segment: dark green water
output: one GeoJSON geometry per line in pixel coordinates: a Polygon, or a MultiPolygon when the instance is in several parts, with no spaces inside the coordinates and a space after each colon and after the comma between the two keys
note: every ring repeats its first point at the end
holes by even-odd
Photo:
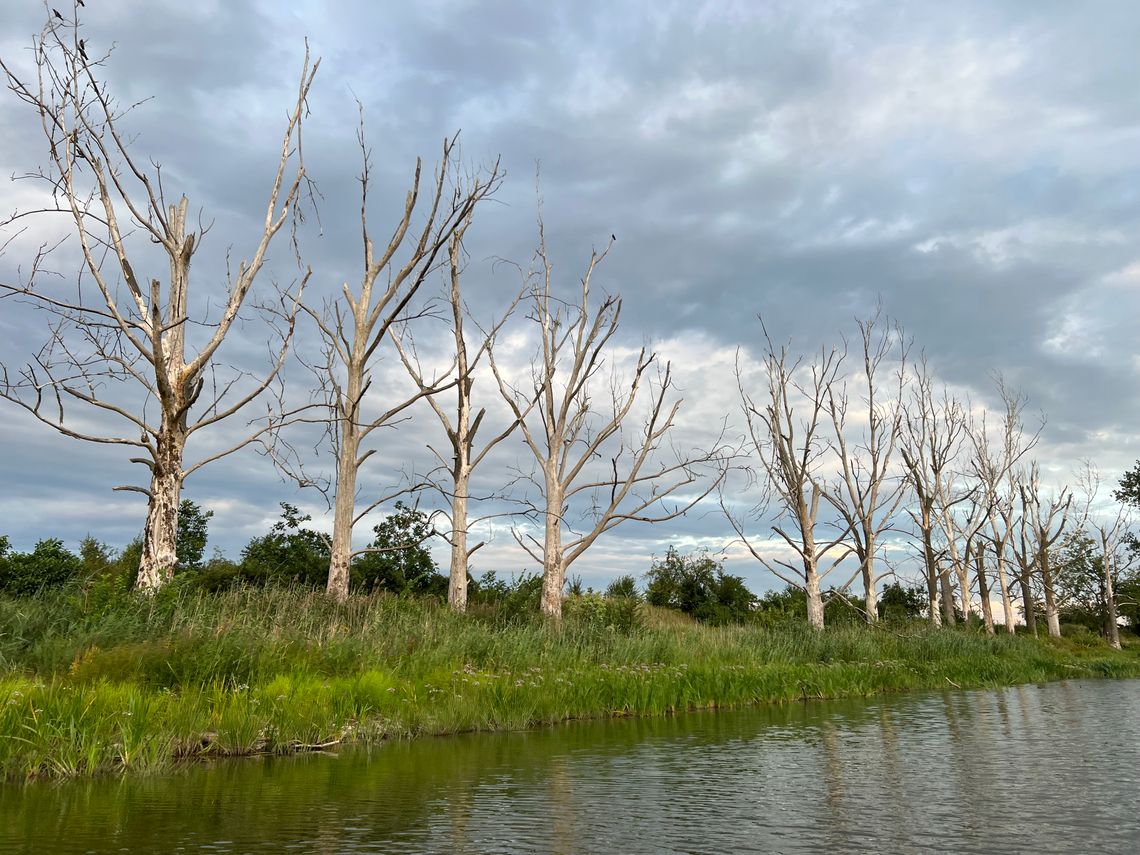
{"type": "Polygon", "coordinates": [[[37,853],[114,852],[514,853],[769,852],[1140,852],[1140,681],[1091,681],[701,714],[665,719],[582,723],[536,732],[430,739],[326,756],[229,762],[159,777],[0,788],[0,851],[37,853]]]}

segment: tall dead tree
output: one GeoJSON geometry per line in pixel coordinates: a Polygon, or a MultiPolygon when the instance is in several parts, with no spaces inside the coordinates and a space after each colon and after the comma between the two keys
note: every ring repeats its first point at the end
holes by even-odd
{"type": "Polygon", "coordinates": [[[879,310],[871,319],[858,321],[862,351],[860,436],[857,442],[849,443],[847,434],[851,427],[847,385],[829,384],[826,389],[827,408],[835,433],[834,451],[840,468],[840,478],[825,495],[840,515],[851,539],[851,548],[858,562],[863,583],[865,619],[873,623],[878,617],[875,562],[880,536],[890,528],[904,494],[905,481],[898,479],[892,482],[892,461],[902,426],[908,344],[897,325],[891,325],[879,310]],[[882,386],[885,369],[894,372],[885,393],[882,386]]]}
{"type": "Polygon", "coordinates": [[[960,402],[943,389],[940,395],[935,392],[933,375],[924,356],[917,365],[910,400],[905,407],[904,427],[900,439],[900,452],[915,503],[907,509],[919,533],[927,588],[930,619],[936,625],[955,623],[952,585],[937,540],[941,528],[942,504],[947,493],[947,486],[966,431],[965,411],[960,402]]]}
{"type": "MultiPolygon", "coordinates": [[[[999,374],[996,379],[1002,406],[1002,415],[996,438],[991,437],[985,416],[971,431],[973,454],[970,466],[989,498],[986,516],[988,542],[994,558],[994,571],[1001,594],[1005,627],[1007,634],[1014,634],[1016,621],[1012,594],[1006,570],[1008,554],[1015,528],[1017,468],[1021,460],[1037,444],[1043,425],[1030,435],[1025,432],[1023,414],[1029,400],[1006,385],[999,374]]],[[[984,557],[985,543],[976,546],[978,581],[985,609],[989,594],[984,557]]],[[[1027,614],[1031,613],[1031,601],[1026,601],[1027,614]]],[[[992,629],[992,616],[987,621],[987,630],[992,629]]]]}
{"type": "Polygon", "coordinates": [[[1118,614],[1115,590],[1121,558],[1128,542],[1130,517],[1126,506],[1118,506],[1115,513],[1106,515],[1098,513],[1095,507],[1101,481],[1098,471],[1091,461],[1085,460],[1078,475],[1078,483],[1084,495],[1084,503],[1081,512],[1081,526],[1094,532],[1100,552],[1101,564],[1101,597],[1104,604],[1104,634],[1113,648],[1121,649],[1118,621],[1118,614]]]}
{"type": "Polygon", "coordinates": [[[820,507],[828,492],[822,478],[823,464],[832,442],[821,434],[821,424],[825,418],[829,389],[838,383],[845,352],[822,349],[817,360],[805,365],[800,359],[790,360],[787,345],[776,347],[761,322],[765,340],[766,395],[759,403],[747,392],[738,361],[737,380],[746,425],[748,452],[754,452],[767,488],[768,497],[776,508],[776,521],[771,529],[797,557],[794,561],[774,558],[746,536],[743,521],[731,512],[722,496],[721,507],[741,542],[775,577],[806,592],[808,626],[821,631],[825,625],[821,582],[851,550],[843,545],[849,533],[845,527],[837,537],[820,541],[816,538],[820,507]],[[831,564],[820,569],[830,558],[831,564]]]}
{"type": "MultiPolygon", "coordinates": [[[[369,230],[370,153],[365,140],[363,116],[357,134],[362,156],[360,220],[363,246],[363,270],[356,290],[343,283],[340,296],[320,309],[303,308],[316,326],[322,340],[322,360],[310,366],[318,380],[317,401],[322,413],[318,418],[303,414],[290,420],[295,423],[316,422],[324,426],[336,458],[336,473],[332,488],[333,524],[327,592],[340,601],[348,596],[352,557],[366,550],[353,550],[353,528],[364,516],[381,505],[387,496],[357,507],[358,478],[362,467],[377,449],[367,444],[374,431],[391,423],[415,403],[454,384],[449,368],[440,377],[405,394],[373,389],[374,371],[384,342],[395,325],[408,319],[409,306],[426,279],[436,270],[455,234],[466,226],[478,205],[494,193],[503,177],[498,162],[483,174],[470,175],[464,182],[457,178],[457,138],[446,139],[425,210],[420,204],[422,162],[417,158],[412,184],[406,195],[403,213],[386,245],[378,253],[369,230]],[[422,225],[412,229],[417,211],[422,218],[422,225]]],[[[301,473],[296,479],[311,487],[315,483],[301,473]]]]}
{"type": "MultiPolygon", "coordinates": [[[[983,618],[992,632],[992,614],[990,610],[984,572],[984,555],[980,552],[979,533],[988,520],[991,497],[984,488],[984,484],[966,472],[952,470],[945,473],[940,485],[941,491],[936,504],[938,522],[942,532],[947,563],[957,582],[958,607],[967,626],[974,617],[972,602],[972,579],[977,571],[982,573],[983,618]]],[[[964,422],[967,435],[972,431],[972,418],[967,415],[964,422]]]]}
{"type": "Polygon", "coordinates": [[[53,316],[48,341],[29,364],[16,372],[3,367],[0,394],[46,425],[71,438],[138,449],[133,459],[149,469],[149,485],[115,487],[145,494],[148,504],[137,587],[153,592],[170,578],[174,565],[177,522],[182,482],[199,468],[255,441],[254,434],[188,465],[184,460],[189,440],[200,431],[233,416],[262,394],[276,378],[293,332],[296,300],[280,294],[285,323],[271,334],[269,368],[259,377],[220,370],[219,353],[268,257],[271,243],[295,212],[307,181],[300,139],[310,88],[319,62],[310,63],[307,51],[269,187],[264,219],[247,256],[228,277],[225,295],[202,295],[190,268],[207,230],[188,231],[189,202],[184,195],[172,202],[159,165],[132,152],[128,115],[99,76],[110,57],[80,37],[77,3],[69,20],[55,12],[31,48],[34,70],[27,77],[8,59],[0,59],[8,88],[37,115],[49,153],[48,165],[28,176],[46,189],[43,207],[15,213],[6,223],[11,226],[36,215],[63,215],[81,254],[80,273],[61,295],[44,285],[46,257],[69,238],[59,237],[41,246],[23,283],[0,285],[6,296],[26,299],[53,316]],[[114,433],[99,433],[99,421],[126,423],[114,433]],[[147,272],[157,253],[168,272],[147,272]],[[71,411],[75,408],[95,415],[96,428],[71,411]],[[220,296],[221,314],[212,317],[205,307],[220,296]]]}
{"type": "Polygon", "coordinates": [[[669,437],[682,402],[669,399],[673,384],[668,362],[653,381],[650,370],[657,362],[657,355],[642,348],[634,361],[632,377],[623,382],[615,373],[603,371],[620,317],[621,299],[609,295],[591,307],[591,279],[613,244],[592,253],[575,300],[559,299],[554,287],[554,268],[547,251],[541,220],[536,272],[529,299],[530,319],[538,326],[539,347],[527,381],[512,385],[492,348],[488,358],[501,393],[520,427],[524,440],[541,474],[530,477],[542,496],[534,509],[543,522],[543,538],[515,530],[516,541],[543,567],[542,613],[555,620],[560,619],[566,571],[602,534],[627,521],[658,523],[679,517],[715,489],[720,477],[710,477],[708,485],[672,505],[665,500],[702,480],[701,465],[718,463],[720,450],[675,454],[671,461],[661,461],[659,453],[669,437]],[[594,398],[605,381],[609,381],[609,404],[600,407],[594,398]]]}
{"type": "MultiPolygon", "coordinates": [[[[424,395],[442,425],[450,447],[450,454],[444,454],[428,446],[439,462],[439,468],[447,473],[448,481],[443,483],[433,475],[430,480],[450,505],[450,529],[445,535],[450,547],[448,602],[453,611],[465,612],[467,603],[469,557],[484,545],[483,541],[469,547],[471,481],[475,470],[495,447],[513,433],[520,421],[516,418],[476,450],[476,435],[487,413],[483,406],[473,415],[472,395],[477,367],[492,345],[495,336],[522,298],[522,291],[487,332],[483,331],[477,347],[470,348],[465,330],[466,309],[461,294],[462,248],[463,236],[471,221],[469,216],[451,236],[448,253],[449,265],[449,286],[448,299],[455,350],[454,369],[455,408],[449,413],[437,395],[431,394],[435,382],[429,380],[409,336],[407,343],[394,332],[393,341],[411,378],[424,395]]],[[[524,419],[537,400],[533,399],[521,412],[524,419]]]]}
{"type": "MultiPolygon", "coordinates": [[[[1051,563],[1050,550],[1064,534],[1073,495],[1066,485],[1055,495],[1045,495],[1039,481],[1039,470],[1035,461],[1030,466],[1028,477],[1018,485],[1021,508],[1019,545],[1022,565],[1036,574],[1042,587],[1048,632],[1051,637],[1060,637],[1059,612],[1051,563]]],[[[1031,601],[1026,604],[1027,612],[1034,607],[1031,601]]]]}

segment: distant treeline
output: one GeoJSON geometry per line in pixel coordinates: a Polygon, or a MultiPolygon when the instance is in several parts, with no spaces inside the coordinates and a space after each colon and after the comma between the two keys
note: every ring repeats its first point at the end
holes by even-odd
{"type": "MultiPolygon", "coordinates": [[[[725,572],[724,563],[705,551],[684,554],[670,546],[664,558],[654,560],[641,579],[631,574],[616,578],[602,593],[584,585],[580,577],[572,577],[566,584],[566,608],[579,622],[594,623],[631,633],[640,626],[639,603],[675,610],[709,625],[803,623],[807,615],[805,592],[793,586],[759,595],[749,590],[741,577],[725,572]]],[[[298,586],[320,590],[325,588],[329,553],[327,537],[307,526],[311,519],[291,504],[281,503],[282,515],[266,534],[251,539],[235,562],[218,551],[206,559],[209,521],[214,514],[185,499],[180,508],[175,579],[171,590],[216,593],[240,587],[298,586]]],[[[58,539],[44,539],[29,553],[12,552],[8,538],[0,534],[0,594],[15,598],[33,597],[45,591],[70,587],[86,599],[127,596],[134,590],[142,542],[138,537],[120,551],[88,535],[74,553],[58,539]]],[[[376,526],[369,550],[353,559],[350,585],[355,592],[447,599],[448,577],[441,573],[427,545],[435,534],[428,514],[398,503],[395,513],[376,526]]],[[[1072,538],[1058,554],[1057,570],[1071,594],[1061,614],[1066,633],[1104,632],[1105,611],[1096,584],[1100,574],[1090,542],[1072,538]]],[[[497,574],[490,571],[468,580],[473,609],[492,610],[506,622],[525,622],[537,614],[543,579],[540,573],[497,574]]],[[[928,618],[929,605],[922,585],[882,584],[878,605],[880,620],[893,623],[928,618]]],[[[828,625],[850,625],[866,622],[862,598],[833,588],[824,597],[828,625]]],[[[1140,635],[1140,575],[1123,580],[1118,591],[1121,617],[1140,635]]],[[[969,623],[969,616],[957,612],[958,623],[969,623]]],[[[1045,606],[1035,604],[1039,617],[1045,606]]]]}

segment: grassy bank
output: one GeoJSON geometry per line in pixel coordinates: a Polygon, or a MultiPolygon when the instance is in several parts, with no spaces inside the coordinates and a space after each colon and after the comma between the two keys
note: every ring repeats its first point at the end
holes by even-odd
{"type": "Polygon", "coordinates": [[[164,768],[188,758],[303,750],[338,742],[533,726],[575,718],[614,715],[657,715],[686,709],[906,691],[925,688],[980,687],[1085,676],[1140,676],[1140,648],[1115,653],[1093,639],[1080,644],[927,629],[923,624],[878,631],[855,626],[815,634],[799,626],[710,628],[656,614],[629,636],[599,625],[569,620],[559,629],[536,622],[506,623],[494,615],[457,617],[434,603],[364,596],[338,606],[315,592],[273,589],[212,595],[175,592],[150,600],[114,596],[101,603],[61,594],[34,600],[0,600],[0,776],[9,780],[164,768]]]}

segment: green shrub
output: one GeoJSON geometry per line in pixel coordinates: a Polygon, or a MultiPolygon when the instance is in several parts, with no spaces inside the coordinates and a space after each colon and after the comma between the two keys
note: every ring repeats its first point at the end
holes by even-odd
{"type": "Polygon", "coordinates": [[[82,574],[83,564],[79,557],[64,548],[62,541],[57,539],[47,539],[39,541],[31,553],[13,553],[0,556],[0,590],[15,597],[30,597],[45,589],[59,587],[80,578],[82,574]]]}
{"type": "Polygon", "coordinates": [[[563,617],[570,623],[596,630],[611,630],[624,635],[631,635],[645,627],[645,619],[641,612],[641,603],[636,597],[606,596],[595,593],[587,593],[581,595],[568,597],[563,604],[563,617]]]}
{"type": "Polygon", "coordinates": [[[756,598],[746,587],[740,577],[725,573],[721,562],[714,561],[705,551],[695,555],[682,555],[671,545],[662,561],[655,560],[647,574],[646,601],[651,605],[676,609],[705,622],[720,624],[745,621],[749,617],[756,598]]]}

